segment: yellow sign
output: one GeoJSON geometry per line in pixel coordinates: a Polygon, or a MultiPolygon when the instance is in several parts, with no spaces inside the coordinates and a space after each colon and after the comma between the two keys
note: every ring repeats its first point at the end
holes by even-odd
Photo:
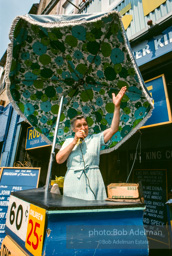
{"type": "Polygon", "coordinates": [[[123,15],[131,9],[131,3],[128,4],[128,5],[123,8],[120,12],[121,15],[123,15]]]}
{"type": "Polygon", "coordinates": [[[167,1],[165,0],[150,0],[152,1],[148,0],[142,0],[144,15],[145,16],[149,14],[149,13],[153,11],[157,8],[162,4],[167,1]]]}
{"type": "Polygon", "coordinates": [[[1,167],[0,169],[0,181],[1,179],[3,169],[1,167]]]}
{"type": "Polygon", "coordinates": [[[30,207],[28,223],[26,239],[25,244],[25,246],[29,252],[30,251],[34,256],[41,256],[42,254],[43,242],[44,228],[45,222],[46,210],[31,204],[30,207]]]}
{"type": "Polygon", "coordinates": [[[131,15],[126,15],[122,17],[122,21],[124,26],[125,31],[126,30],[130,24],[133,18],[133,16],[131,15]]]}
{"type": "Polygon", "coordinates": [[[11,237],[7,236],[6,236],[3,241],[1,247],[1,256],[17,256],[15,255],[20,256],[30,256],[25,252],[24,251],[19,245],[16,244],[16,243],[11,237]]]}

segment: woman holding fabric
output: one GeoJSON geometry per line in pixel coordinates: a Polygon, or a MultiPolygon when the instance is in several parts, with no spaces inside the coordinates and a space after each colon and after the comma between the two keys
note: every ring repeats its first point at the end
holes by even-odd
{"type": "Polygon", "coordinates": [[[76,116],[71,122],[72,128],[75,133],[74,138],[67,138],[62,147],[56,156],[56,160],[59,165],[67,160],[67,172],[65,176],[64,183],[64,195],[67,196],[87,200],[103,200],[107,198],[106,192],[102,176],[99,169],[99,165],[100,149],[102,145],[108,142],[111,138],[118,130],[120,118],[120,104],[123,97],[126,91],[127,87],[123,87],[117,95],[116,97],[113,92],[112,98],[114,105],[114,113],[111,125],[111,127],[102,132],[98,134],[88,135],[88,125],[86,119],[82,116],[76,116]],[[83,143],[77,143],[81,141],[83,143]]]}

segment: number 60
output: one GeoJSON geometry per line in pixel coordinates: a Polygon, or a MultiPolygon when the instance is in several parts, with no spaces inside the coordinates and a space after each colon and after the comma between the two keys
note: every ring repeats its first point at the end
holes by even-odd
{"type": "Polygon", "coordinates": [[[9,220],[11,225],[13,225],[14,221],[15,221],[16,226],[17,230],[19,230],[21,226],[23,217],[23,208],[21,204],[18,206],[16,214],[16,222],[15,219],[16,203],[14,201],[11,206],[9,220]],[[19,217],[20,215],[20,219],[19,217]]]}

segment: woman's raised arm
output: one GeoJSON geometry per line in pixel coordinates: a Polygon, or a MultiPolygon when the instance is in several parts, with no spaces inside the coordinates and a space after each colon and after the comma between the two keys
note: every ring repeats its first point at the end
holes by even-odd
{"type": "Polygon", "coordinates": [[[104,134],[104,142],[107,143],[109,139],[111,139],[112,136],[118,131],[120,118],[120,104],[123,97],[127,89],[126,85],[125,87],[122,87],[120,91],[117,95],[116,97],[114,93],[112,93],[112,98],[114,105],[114,113],[113,118],[111,123],[111,127],[105,130],[103,134],[104,134]]]}

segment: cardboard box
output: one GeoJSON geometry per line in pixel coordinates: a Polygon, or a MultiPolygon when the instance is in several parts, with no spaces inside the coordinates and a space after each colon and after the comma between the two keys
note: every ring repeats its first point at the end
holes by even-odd
{"type": "Polygon", "coordinates": [[[111,184],[107,186],[108,196],[109,199],[139,199],[139,184],[133,183],[111,183],[111,184]]]}

